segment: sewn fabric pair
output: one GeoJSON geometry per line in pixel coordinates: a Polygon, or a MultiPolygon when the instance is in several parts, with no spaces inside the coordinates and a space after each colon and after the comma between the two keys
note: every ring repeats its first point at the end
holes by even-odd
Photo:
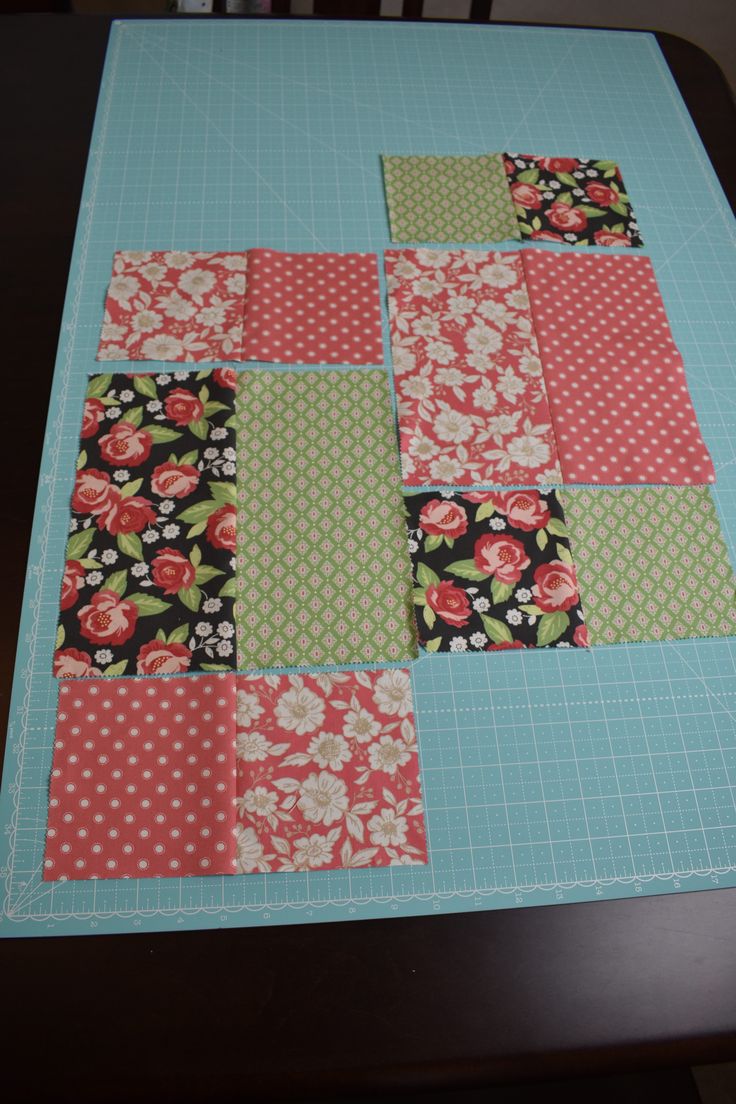
{"type": "Polygon", "coordinates": [[[406,669],[393,669],[311,675],[257,676],[211,675],[160,680],[124,679],[61,683],[50,790],[44,879],[49,881],[106,878],[184,877],[403,865],[428,861],[410,680],[406,669]]]}
{"type": "Polygon", "coordinates": [[[116,252],[107,293],[98,359],[172,361],[262,360],[289,363],[316,363],[383,364],[380,300],[376,254],[288,253],[259,248],[243,252],[135,251],[116,252]]]}

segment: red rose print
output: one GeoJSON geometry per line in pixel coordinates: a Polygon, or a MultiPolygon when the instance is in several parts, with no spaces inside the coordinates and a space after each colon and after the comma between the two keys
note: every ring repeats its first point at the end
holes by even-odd
{"type": "Polygon", "coordinates": [[[468,525],[467,515],[463,507],[456,503],[440,499],[433,499],[424,506],[419,516],[419,524],[423,531],[431,535],[437,535],[446,536],[453,539],[462,535],[467,531],[468,525]]]}
{"type": "Polygon", "coordinates": [[[168,462],[156,466],[151,477],[151,489],[157,496],[182,498],[187,496],[197,488],[200,477],[199,471],[191,465],[181,465],[168,462]]]}
{"type": "Polygon", "coordinates": [[[65,610],[72,607],[76,602],[85,577],[85,570],[79,561],[73,560],[67,560],[65,566],[62,583],[61,594],[60,609],[65,610]]]}
{"type": "Polygon", "coordinates": [[[74,648],[67,648],[55,651],[53,663],[53,675],[57,678],[75,678],[89,676],[100,676],[101,670],[93,667],[91,658],[89,654],[74,648]]]}
{"type": "Polygon", "coordinates": [[[104,417],[105,411],[105,406],[98,398],[89,398],[85,400],[82,427],[80,434],[81,438],[85,439],[94,436],[98,431],[101,422],[104,417]]]}
{"type": "Polygon", "coordinates": [[[590,182],[585,189],[586,193],[592,202],[601,206],[609,206],[619,202],[619,196],[617,192],[603,183],[595,182],[590,182]]]}
{"type": "Polygon", "coordinates": [[[182,589],[187,589],[192,586],[195,581],[195,569],[190,560],[177,550],[167,547],[160,550],[152,562],[152,576],[154,584],[162,588],[165,594],[176,594],[182,589]]]}
{"type": "Polygon", "coordinates": [[[492,500],[494,497],[495,492],[487,491],[473,491],[471,492],[463,493],[460,497],[467,501],[474,503],[483,503],[492,500]]]}
{"type": "Polygon", "coordinates": [[[567,610],[578,601],[578,590],[574,567],[558,560],[538,566],[534,573],[535,582],[532,588],[533,601],[543,613],[548,613],[567,610]]]}
{"type": "Polygon", "coordinates": [[[516,182],[510,186],[513,202],[518,205],[526,209],[535,210],[541,208],[541,197],[538,189],[532,185],[519,182],[516,182]]]}
{"type": "Polygon", "coordinates": [[[132,467],[140,464],[148,458],[153,441],[151,435],[145,430],[138,428],[131,423],[124,421],[120,421],[113,425],[109,434],[100,437],[98,444],[103,459],[113,465],[132,467]]]}
{"type": "Polygon", "coordinates": [[[579,167],[578,159],[572,158],[541,157],[536,159],[539,166],[549,172],[560,173],[571,173],[579,167]]]}
{"type": "Polygon", "coordinates": [[[490,576],[494,575],[499,582],[508,584],[516,582],[521,578],[522,571],[530,565],[530,560],[522,543],[514,538],[502,535],[485,535],[476,542],[474,552],[475,564],[479,570],[490,576]]]}
{"type": "Polygon", "coordinates": [[[530,239],[560,242],[565,242],[563,236],[547,230],[534,230],[530,236],[530,239]]]}
{"type": "Polygon", "coordinates": [[[203,416],[204,410],[202,402],[191,392],[182,388],[174,388],[167,396],[165,402],[165,412],[167,417],[179,426],[185,426],[192,422],[200,420],[203,416]]]}
{"type": "Polygon", "coordinates": [[[556,202],[552,204],[547,213],[547,217],[550,223],[559,229],[576,232],[584,230],[587,225],[587,218],[584,212],[578,208],[571,207],[561,202],[556,202]]]}
{"type": "Polygon", "coordinates": [[[77,473],[72,500],[72,509],[78,513],[98,515],[104,515],[120,497],[119,489],[111,485],[109,475],[96,469],[83,469],[77,473]]]}
{"type": "Polygon", "coordinates": [[[506,515],[510,524],[516,528],[525,531],[530,531],[544,528],[549,522],[551,516],[545,500],[535,491],[514,491],[495,494],[493,500],[496,510],[500,513],[506,515]]]}
{"type": "Polygon", "coordinates": [[[507,175],[513,175],[516,171],[517,168],[511,160],[505,158],[504,163],[504,167],[507,175]]]}
{"type": "Polygon", "coordinates": [[[590,646],[589,636],[587,626],[583,624],[579,624],[576,628],[573,635],[573,641],[576,646],[585,647],[590,646]]]}
{"type": "Polygon", "coordinates": [[[604,229],[594,232],[594,240],[596,244],[606,246],[631,246],[631,242],[628,236],[624,233],[604,229]]]}
{"type": "Polygon", "coordinates": [[[450,581],[443,581],[436,585],[430,585],[426,590],[427,605],[440,617],[447,623],[456,627],[463,627],[467,625],[471,615],[471,609],[466,592],[462,589],[457,587],[450,581]]]}
{"type": "Polygon", "coordinates": [[[485,651],[503,650],[524,648],[525,644],[516,638],[515,640],[489,644],[486,648],[485,651]]]}
{"type": "Polygon", "coordinates": [[[116,592],[108,589],[103,589],[93,595],[90,604],[81,608],[77,614],[80,624],[80,633],[94,644],[122,644],[133,636],[138,616],[138,610],[135,604],[120,598],[116,592]]]}
{"type": "Polygon", "coordinates": [[[234,369],[222,367],[214,370],[213,375],[213,380],[223,387],[236,390],[237,382],[237,373],[234,369]]]}
{"type": "Polygon", "coordinates": [[[235,551],[236,547],[236,523],[237,517],[235,507],[230,505],[224,505],[210,515],[207,524],[206,534],[208,542],[215,548],[220,548],[235,551]]]}
{"type": "Polygon", "coordinates": [[[156,515],[151,508],[152,502],[146,498],[139,496],[130,496],[126,498],[120,498],[109,510],[106,514],[98,519],[98,527],[116,535],[123,533],[137,533],[141,531],[148,525],[156,522],[156,515]]]}
{"type": "Polygon", "coordinates": [[[180,673],[189,669],[191,662],[192,652],[185,645],[177,643],[168,644],[154,640],[142,646],[139,651],[137,659],[137,674],[141,675],[162,674],[173,674],[180,673]]]}

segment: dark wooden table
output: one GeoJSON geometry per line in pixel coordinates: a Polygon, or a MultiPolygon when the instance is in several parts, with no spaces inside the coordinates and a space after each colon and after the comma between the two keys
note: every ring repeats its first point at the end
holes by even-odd
{"type": "MultiPolygon", "coordinates": [[[[391,921],[92,938],[7,940],[0,944],[0,986],[5,1058],[0,1083],[6,1101],[94,1102],[319,1099],[341,1096],[436,1089],[717,1061],[736,1055],[736,891],[723,890],[634,900],[391,921]]],[[[6,715],[43,428],[82,180],[109,24],[108,17],[47,15],[0,18],[0,49],[5,156],[3,219],[5,320],[3,329],[2,496],[3,564],[0,685],[6,715]]],[[[690,43],[661,34],[659,40],[733,204],[736,152],[733,100],[715,63],[690,43]]]]}

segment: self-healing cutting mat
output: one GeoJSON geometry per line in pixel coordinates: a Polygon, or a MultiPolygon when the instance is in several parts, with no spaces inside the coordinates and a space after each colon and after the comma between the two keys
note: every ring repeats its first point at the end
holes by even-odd
{"type": "Polygon", "coordinates": [[[731,386],[736,301],[732,217],[654,40],[648,35],[589,31],[411,24],[152,22],[115,24],[102,88],[70,278],[29,563],[2,799],[4,904],[0,930],[9,935],[156,930],[391,916],[624,896],[736,884],[736,817],[732,786],[736,769],[735,652],[733,639],[423,656],[410,665],[427,820],[430,865],[140,881],[43,883],[42,868],[57,686],[50,674],[84,387],[93,372],[105,294],[115,249],[235,251],[258,246],[290,251],[378,252],[390,245],[380,154],[479,155],[493,149],[601,156],[620,165],[683,360],[697,415],[716,468],[715,498],[732,558],[736,533],[736,403],[731,386]]]}

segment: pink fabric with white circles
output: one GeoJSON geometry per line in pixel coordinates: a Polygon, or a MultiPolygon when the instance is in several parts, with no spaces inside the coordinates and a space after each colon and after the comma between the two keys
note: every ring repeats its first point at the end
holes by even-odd
{"type": "Polygon", "coordinates": [[[208,675],[165,679],[96,679],[61,683],[51,781],[44,880],[233,874],[235,870],[234,831],[235,767],[234,746],[235,676],[208,675]]]}
{"type": "Polygon", "coordinates": [[[354,365],[383,363],[382,327],[377,262],[376,254],[284,253],[266,249],[251,249],[248,254],[248,286],[246,296],[246,319],[243,346],[243,359],[292,363],[341,363],[354,365]]]}
{"type": "Polygon", "coordinates": [[[650,259],[640,256],[556,253],[528,248],[522,253],[564,482],[612,484],[699,484],[715,482],[713,465],[701,435],[687,386],[683,362],[671,334],[650,259]]]}

